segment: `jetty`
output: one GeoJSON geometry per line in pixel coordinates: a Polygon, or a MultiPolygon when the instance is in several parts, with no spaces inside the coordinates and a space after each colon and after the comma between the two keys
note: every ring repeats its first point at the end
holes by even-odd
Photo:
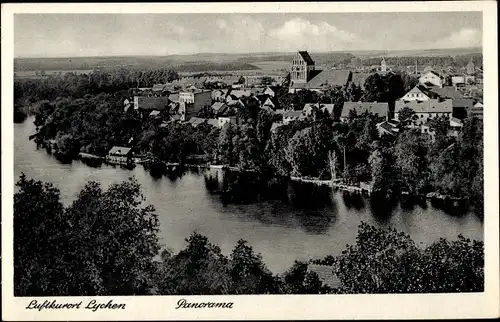
{"type": "Polygon", "coordinates": [[[82,159],[97,160],[102,160],[105,158],[96,155],[80,152],[78,155],[78,157],[82,159]]]}
{"type": "Polygon", "coordinates": [[[341,179],[327,180],[323,180],[310,178],[306,178],[291,176],[290,178],[292,181],[312,183],[318,185],[322,185],[354,193],[366,193],[371,194],[372,190],[372,186],[366,183],[362,183],[358,186],[350,185],[345,184],[341,182],[341,179]]]}

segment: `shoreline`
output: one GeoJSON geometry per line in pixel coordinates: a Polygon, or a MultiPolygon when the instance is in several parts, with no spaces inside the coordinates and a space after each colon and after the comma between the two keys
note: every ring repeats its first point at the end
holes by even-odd
{"type": "MultiPolygon", "coordinates": [[[[331,180],[323,180],[314,178],[289,176],[288,180],[296,182],[311,183],[320,186],[325,186],[338,189],[342,191],[364,195],[371,196],[373,192],[370,184],[366,183],[361,183],[358,185],[349,185],[341,182],[341,179],[331,180]]],[[[143,159],[139,160],[133,157],[129,163],[123,164],[121,163],[109,162],[105,156],[103,157],[91,154],[80,152],[76,158],[69,158],[72,160],[80,160],[88,166],[99,166],[103,163],[113,166],[120,165],[126,165],[128,169],[133,169],[138,165],[142,165],[145,171],[147,168],[143,166],[151,159],[143,159]]],[[[228,165],[220,165],[207,163],[201,164],[189,164],[175,163],[160,161],[165,166],[174,170],[181,168],[210,169],[226,170],[243,173],[255,173],[255,170],[243,170],[236,167],[232,167],[228,165]]],[[[424,195],[411,195],[405,192],[401,192],[397,197],[407,196],[412,197],[421,197],[426,200],[435,201],[448,201],[456,203],[467,201],[466,198],[455,197],[446,195],[436,192],[430,192],[424,195]]],[[[42,142],[41,146],[50,154],[57,154],[50,141],[42,142]]],[[[33,137],[37,134],[30,136],[33,137]]]]}

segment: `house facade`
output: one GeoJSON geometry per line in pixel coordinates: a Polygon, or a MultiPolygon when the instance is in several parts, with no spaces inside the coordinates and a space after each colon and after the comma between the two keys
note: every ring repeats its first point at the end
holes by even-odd
{"type": "Polygon", "coordinates": [[[470,116],[474,116],[478,118],[483,119],[483,105],[481,102],[477,102],[470,111],[470,116]]]}
{"type": "Polygon", "coordinates": [[[237,118],[235,116],[231,116],[229,117],[218,117],[218,127],[221,128],[226,124],[236,124],[237,122],[237,118]]]}
{"type": "Polygon", "coordinates": [[[189,120],[189,118],[195,116],[205,107],[210,107],[212,102],[211,91],[190,91],[186,92],[179,92],[179,113],[181,117],[181,121],[189,120]]]}
{"type": "Polygon", "coordinates": [[[298,51],[293,60],[291,68],[290,77],[291,82],[296,83],[306,83],[311,75],[311,71],[315,71],[315,63],[307,51],[298,51]]]}
{"type": "Polygon", "coordinates": [[[425,101],[430,99],[430,98],[426,92],[425,88],[421,85],[418,85],[414,87],[409,91],[402,97],[400,99],[404,101],[417,101],[417,100],[421,101],[425,101]]]}
{"type": "Polygon", "coordinates": [[[107,153],[106,160],[111,163],[121,164],[125,164],[131,161],[132,159],[132,150],[131,148],[115,146],[107,153]]]}
{"type": "Polygon", "coordinates": [[[451,99],[445,100],[444,101],[437,99],[431,99],[426,101],[411,101],[407,102],[403,101],[396,101],[395,106],[395,120],[399,121],[399,112],[405,108],[409,108],[415,112],[416,120],[415,118],[414,124],[419,125],[425,124],[429,119],[444,116],[450,118],[452,117],[453,109],[453,104],[451,99]]]}
{"type": "Polygon", "coordinates": [[[169,98],[165,96],[134,96],[134,109],[137,110],[148,110],[152,111],[153,110],[162,111],[166,109],[168,107],[169,103],[169,98]]]}
{"type": "Polygon", "coordinates": [[[352,73],[348,70],[316,70],[315,63],[307,51],[299,51],[293,59],[290,74],[290,82],[289,93],[294,93],[304,89],[321,92],[326,86],[346,86],[352,79],[352,73]]]}
{"type": "Polygon", "coordinates": [[[355,111],[358,116],[366,112],[382,117],[387,119],[389,111],[389,106],[387,102],[345,102],[343,106],[340,118],[341,122],[345,122],[349,119],[350,111],[355,111]]]}
{"type": "Polygon", "coordinates": [[[431,84],[434,86],[442,87],[444,85],[444,81],[442,77],[436,72],[431,70],[425,72],[421,75],[419,79],[419,83],[424,85],[431,84]]]}
{"type": "Polygon", "coordinates": [[[293,121],[302,120],[306,118],[306,115],[301,111],[285,111],[283,114],[283,125],[286,125],[293,121]]]}

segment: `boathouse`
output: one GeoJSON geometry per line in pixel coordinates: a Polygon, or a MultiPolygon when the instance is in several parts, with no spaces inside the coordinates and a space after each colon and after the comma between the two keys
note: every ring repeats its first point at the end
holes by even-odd
{"type": "Polygon", "coordinates": [[[112,163],[123,164],[125,164],[131,161],[132,155],[132,148],[114,146],[108,153],[106,157],[106,160],[112,163]]]}

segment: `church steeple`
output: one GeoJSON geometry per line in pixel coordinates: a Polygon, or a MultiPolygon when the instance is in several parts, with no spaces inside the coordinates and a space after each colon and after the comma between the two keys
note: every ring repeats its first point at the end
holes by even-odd
{"type": "Polygon", "coordinates": [[[381,72],[386,72],[387,70],[387,65],[384,57],[381,62],[381,72]]]}
{"type": "Polygon", "coordinates": [[[469,75],[474,73],[475,69],[475,67],[472,57],[471,57],[467,65],[467,72],[469,75]]]}
{"type": "Polygon", "coordinates": [[[315,63],[310,56],[307,51],[298,51],[298,52],[292,63],[290,76],[292,83],[301,82],[305,83],[309,80],[310,72],[315,69],[315,63]]]}

